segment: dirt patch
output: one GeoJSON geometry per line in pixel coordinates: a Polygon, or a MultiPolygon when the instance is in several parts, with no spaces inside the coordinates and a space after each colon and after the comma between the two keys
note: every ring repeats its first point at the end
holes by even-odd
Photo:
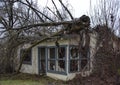
{"type": "Polygon", "coordinates": [[[67,82],[68,84],[69,85],[120,85],[120,83],[117,81],[120,81],[119,77],[120,78],[119,76],[117,79],[117,77],[113,75],[114,76],[108,76],[110,77],[106,76],[102,77],[94,74],[95,75],[92,75],[88,77],[82,77],[79,75],[78,75],[72,80],[67,82]]]}

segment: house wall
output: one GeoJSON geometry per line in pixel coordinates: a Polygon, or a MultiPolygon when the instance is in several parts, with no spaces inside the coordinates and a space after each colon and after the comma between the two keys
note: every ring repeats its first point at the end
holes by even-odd
{"type": "MultiPolygon", "coordinates": [[[[27,64],[22,64],[21,70],[20,71],[24,73],[36,74],[40,74],[39,73],[38,69],[39,71],[38,65],[38,47],[44,46],[48,47],[51,46],[55,46],[55,41],[47,41],[42,43],[41,43],[33,48],[32,49],[32,64],[31,65],[27,64]]],[[[67,62],[66,69],[66,74],[60,74],[48,72],[47,73],[46,75],[55,79],[56,79],[65,80],[63,81],[69,80],[75,77],[76,74],[75,73],[69,74],[68,73],[68,67],[69,69],[68,64],[67,62]]],[[[68,56],[69,48],[69,43],[70,45],[69,40],[65,40],[61,39],[57,41],[59,42],[58,43],[61,45],[67,45],[67,52],[66,50],[67,54],[66,56],[67,56],[66,62],[67,61],[68,63],[69,59],[68,61],[69,57],[68,59],[69,54],[68,56]]],[[[30,46],[28,45],[26,46],[22,47],[24,48],[28,48],[30,46]]],[[[73,42],[76,42],[72,40],[70,40],[73,42]]]]}
{"type": "Polygon", "coordinates": [[[89,72],[86,74],[90,74],[92,71],[94,67],[93,66],[94,61],[94,57],[96,53],[97,49],[96,44],[97,46],[97,42],[98,34],[95,32],[91,33],[90,34],[90,68],[91,68],[89,72]]]}
{"type": "Polygon", "coordinates": [[[75,35],[75,33],[73,37],[72,35],[72,38],[69,39],[69,45],[79,45],[80,40],[79,36],[81,35],[75,35]]]}
{"type": "MultiPolygon", "coordinates": [[[[38,48],[42,46],[48,47],[51,46],[55,46],[55,41],[48,40],[48,41],[43,42],[39,44],[33,48],[32,49],[32,65],[23,64],[21,69],[20,71],[24,73],[37,74],[39,74],[39,70],[38,63],[39,63],[38,58],[38,48]]],[[[91,70],[90,71],[86,71],[83,73],[81,73],[83,76],[89,75],[92,71],[93,65],[94,55],[96,51],[95,51],[96,49],[97,35],[96,33],[92,33],[91,35],[90,33],[90,55],[91,53],[90,58],[90,66],[91,70]]],[[[76,73],[69,73],[69,66],[68,64],[70,63],[67,63],[66,68],[66,74],[60,74],[48,72],[47,71],[46,75],[55,79],[58,79],[66,81],[69,80],[73,79],[76,75],[76,73]]],[[[60,38],[62,39],[58,40],[59,45],[67,45],[67,57],[66,62],[69,62],[69,45],[78,45],[79,41],[79,40],[78,36],[74,36],[74,37],[70,39],[65,39],[67,40],[60,38]]],[[[27,46],[25,47],[30,47],[28,46],[27,46]]],[[[79,75],[80,72],[78,72],[79,75]]]]}
{"type": "MultiPolygon", "coordinates": [[[[22,64],[22,66],[20,72],[23,72],[23,73],[30,73],[30,74],[39,74],[39,67],[38,67],[38,64],[39,62],[38,62],[38,47],[45,46],[47,47],[48,46],[49,47],[49,46],[55,46],[55,41],[49,41],[49,40],[45,42],[43,42],[32,48],[32,64],[22,64]]],[[[62,38],[61,40],[58,40],[58,42],[60,45],[68,45],[68,40],[63,40],[62,38]]],[[[28,48],[30,46],[30,44],[26,44],[20,48],[28,48]]],[[[20,55],[20,51],[19,51],[19,55],[20,55]]],[[[68,68],[68,65],[67,68],[68,68]]],[[[68,52],[68,51],[67,52],[68,52]]],[[[68,53],[67,53],[68,54],[68,53]]],[[[67,72],[68,72],[68,71],[67,72]]]]}
{"type": "Polygon", "coordinates": [[[86,77],[84,76],[88,76],[92,73],[94,66],[93,67],[94,63],[94,57],[97,51],[97,45],[96,47],[97,43],[98,34],[94,31],[88,35],[90,35],[90,46],[89,44],[90,48],[90,60],[88,64],[90,66],[90,70],[88,71],[83,71],[79,74],[81,74],[81,76],[86,77]]]}
{"type": "MultiPolygon", "coordinates": [[[[36,54],[38,54],[37,50],[39,50],[35,47],[33,48],[32,49],[32,54],[31,52],[32,56],[32,60],[31,64],[22,64],[22,66],[20,72],[34,74],[38,74],[38,55],[36,54]]],[[[29,44],[25,45],[21,48],[27,48],[31,45],[29,44]]]]}

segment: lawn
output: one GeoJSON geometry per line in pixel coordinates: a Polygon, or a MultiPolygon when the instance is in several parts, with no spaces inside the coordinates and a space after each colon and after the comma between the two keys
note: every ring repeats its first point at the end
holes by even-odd
{"type": "Polygon", "coordinates": [[[48,85],[42,82],[35,81],[27,80],[0,80],[0,85],[48,85]]]}
{"type": "Polygon", "coordinates": [[[29,74],[19,74],[15,75],[7,74],[2,75],[4,74],[0,75],[0,85],[66,85],[65,82],[59,80],[55,80],[50,78],[46,76],[31,75],[29,74]]]}

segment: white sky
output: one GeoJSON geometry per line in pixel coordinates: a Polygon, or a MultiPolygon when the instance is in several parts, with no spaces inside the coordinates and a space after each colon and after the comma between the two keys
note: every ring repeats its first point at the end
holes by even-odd
{"type": "MultiPolygon", "coordinates": [[[[73,15],[76,17],[80,17],[81,15],[86,14],[89,12],[90,6],[90,0],[62,0],[63,2],[68,1],[71,5],[73,7],[71,7],[73,10],[73,15]]],[[[51,2],[51,0],[38,0],[38,3],[44,7],[47,5],[47,6],[52,7],[53,5],[51,2]]],[[[58,0],[54,0],[58,7],[59,7],[59,3],[58,0]]],[[[94,4],[95,4],[95,1],[97,0],[91,0],[91,3],[94,4]]]]}

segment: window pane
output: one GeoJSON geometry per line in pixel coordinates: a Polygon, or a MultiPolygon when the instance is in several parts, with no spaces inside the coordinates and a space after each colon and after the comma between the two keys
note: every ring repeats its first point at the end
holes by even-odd
{"type": "Polygon", "coordinates": [[[45,52],[45,48],[40,48],[40,54],[41,60],[45,60],[45,55],[46,57],[45,52]]]}
{"type": "Polygon", "coordinates": [[[70,50],[70,57],[71,59],[75,58],[79,58],[79,52],[77,51],[79,51],[77,47],[71,47],[70,50]]]}
{"type": "Polygon", "coordinates": [[[51,48],[49,49],[50,59],[55,59],[55,48],[51,48]]]}
{"type": "Polygon", "coordinates": [[[63,60],[58,60],[56,68],[56,70],[61,72],[65,72],[65,61],[63,60]]]}
{"type": "Polygon", "coordinates": [[[48,70],[54,70],[55,72],[55,60],[49,60],[48,63],[48,70]]]}
{"type": "Polygon", "coordinates": [[[58,50],[58,58],[63,58],[61,59],[65,58],[66,54],[66,52],[65,47],[59,47],[58,50]]]}
{"type": "Polygon", "coordinates": [[[79,70],[78,69],[79,64],[78,60],[70,60],[70,72],[74,72],[79,70]]]}
{"type": "Polygon", "coordinates": [[[23,63],[31,63],[31,50],[27,51],[25,50],[27,49],[21,49],[21,52],[20,53],[22,58],[24,54],[25,55],[24,58],[23,63]]]}

